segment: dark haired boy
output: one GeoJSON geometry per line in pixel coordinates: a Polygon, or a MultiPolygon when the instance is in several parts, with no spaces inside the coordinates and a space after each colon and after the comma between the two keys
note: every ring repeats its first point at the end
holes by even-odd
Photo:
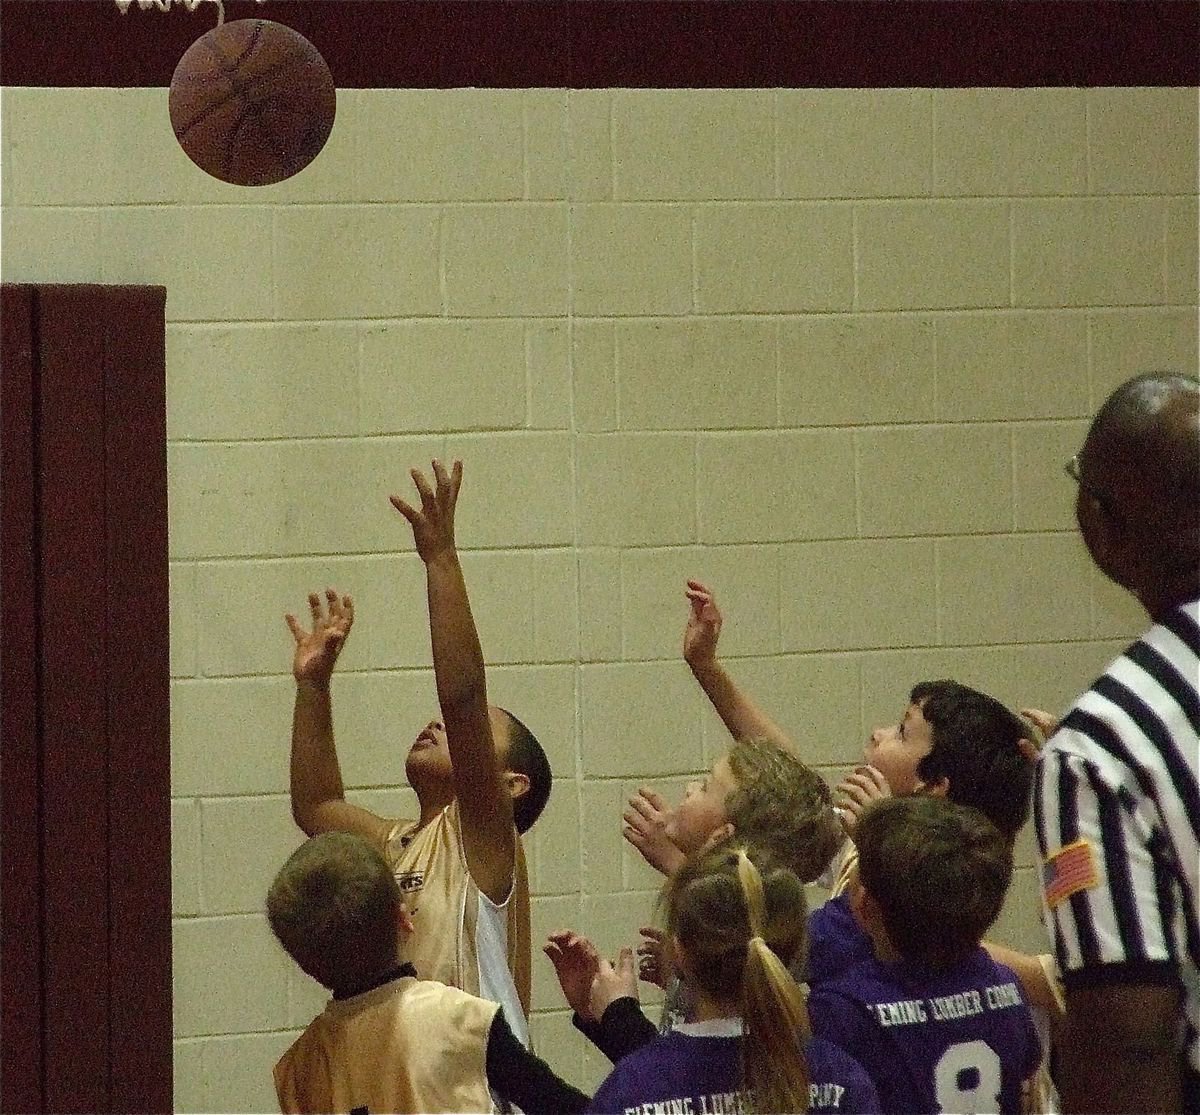
{"type": "MultiPolygon", "coordinates": [[[[996,699],[952,680],[921,682],[913,688],[898,723],[873,729],[868,740],[862,764],[838,786],[839,812],[846,830],[852,834],[858,816],[870,802],[892,795],[923,794],[944,797],[979,809],[1012,839],[1029,818],[1035,752],[1028,727],[996,699]]],[[[801,750],[731,677],[716,655],[723,619],[710,587],[691,579],[685,589],[691,608],[683,642],[683,658],[733,738],[759,738],[794,754],[801,750]]],[[[811,914],[808,977],[813,981],[835,974],[848,964],[871,955],[870,942],[854,919],[844,894],[857,860],[853,843],[847,840],[836,868],[821,881],[831,887],[833,898],[811,914]]],[[[625,817],[625,835],[650,863],[669,875],[684,855],[671,844],[672,811],[658,795],[644,789],[632,799],[625,817]]],[[[1022,965],[1033,982],[1045,980],[1037,959],[1024,956],[1022,965]]]]}
{"type": "Polygon", "coordinates": [[[851,884],[853,910],[872,940],[875,955],[813,988],[807,1004],[814,1033],[844,1048],[875,1080],[884,1112],[966,1111],[1020,1113],[1042,1055],[1027,1001],[1014,971],[993,960],[979,942],[1001,909],[1012,874],[1011,841],[978,810],[934,796],[913,795],[879,801],[864,811],[855,831],[858,854],[857,881],[851,884]]]}
{"type": "Polygon", "coordinates": [[[404,961],[413,927],[396,881],[381,853],[355,834],[331,832],[311,838],[291,856],[275,878],[267,897],[267,918],[279,942],[305,972],[333,992],[333,998],[280,1059],[273,1072],[282,1112],[453,1112],[494,1110],[491,1092],[529,1112],[567,1113],[583,1110],[588,1097],[560,1079],[515,1038],[499,1005],[441,983],[417,978],[413,965],[404,961]]]}
{"type": "Polygon", "coordinates": [[[530,994],[530,910],[527,874],[519,836],[535,822],[550,793],[551,771],[539,743],[509,712],[488,704],[484,662],[455,543],[454,512],[462,476],[461,461],[448,474],[440,461],[433,461],[434,487],[418,469],[410,472],[420,497],[419,509],[394,495],[390,502],[411,524],[417,551],[425,566],[433,661],[441,718],[428,722],[409,749],[404,769],[421,807],[417,821],[385,819],[346,801],[333,737],[330,685],[333,667],[353,623],[353,600],[328,588],[325,611],[316,593],[309,596],[313,630],[307,632],[291,614],[286,618],[296,641],[293,669],[297,684],[291,751],[291,798],[294,820],[310,836],[335,830],[358,834],[383,853],[403,890],[416,928],[409,955],[422,979],[438,980],[502,1004],[514,1033],[527,1043],[530,994]]]}

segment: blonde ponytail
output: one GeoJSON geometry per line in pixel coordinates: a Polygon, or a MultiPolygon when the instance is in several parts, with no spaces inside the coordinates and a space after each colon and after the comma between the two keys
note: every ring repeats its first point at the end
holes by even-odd
{"type": "MultiPolygon", "coordinates": [[[[808,1112],[810,1074],[802,1044],[811,1031],[801,990],[767,940],[767,901],[763,879],[744,849],[737,850],[738,875],[746,905],[751,935],[747,945],[741,999],[746,1035],[743,1052],[745,1082],[756,1112],[808,1112]]],[[[799,888],[800,916],[804,916],[803,891],[799,888]]]]}
{"type": "Polygon", "coordinates": [[[744,1088],[755,1112],[808,1112],[809,1073],[803,1047],[810,1031],[803,995],[786,967],[804,951],[806,912],[803,884],[791,869],[766,866],[765,856],[742,848],[723,847],[690,859],[665,888],[670,929],[678,938],[689,960],[689,973],[701,989],[718,1000],[737,1005],[747,1031],[742,1043],[744,1088]]]}

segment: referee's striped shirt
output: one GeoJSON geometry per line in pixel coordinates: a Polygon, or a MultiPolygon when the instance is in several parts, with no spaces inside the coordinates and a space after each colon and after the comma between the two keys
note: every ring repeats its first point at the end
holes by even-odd
{"type": "Polygon", "coordinates": [[[1193,601],[1172,613],[1119,656],[1068,712],[1039,760],[1035,793],[1035,825],[1043,859],[1043,906],[1067,989],[1122,983],[1180,984],[1184,992],[1182,1028],[1190,1070],[1200,1078],[1200,797],[1197,775],[1200,747],[1200,602],[1193,601]],[[1055,875],[1054,854],[1082,839],[1090,846],[1095,883],[1080,890],[1079,857],[1066,877],[1055,875]]]}

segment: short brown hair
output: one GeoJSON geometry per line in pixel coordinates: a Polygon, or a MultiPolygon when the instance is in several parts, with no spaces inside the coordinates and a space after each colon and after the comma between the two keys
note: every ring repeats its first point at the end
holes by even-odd
{"type": "Polygon", "coordinates": [[[855,830],[860,883],[880,907],[882,921],[892,945],[906,958],[944,969],[961,961],[975,949],[1000,912],[1012,875],[1011,845],[1005,834],[979,810],[935,796],[912,795],[880,800],[865,811],[855,830]]]}
{"type": "Polygon", "coordinates": [[[735,840],[767,851],[773,860],[795,872],[803,882],[812,882],[824,872],[844,840],[844,834],[833,808],[832,795],[823,778],[794,755],[768,740],[748,739],[735,741],[726,760],[739,787],[728,795],[724,809],[735,830],[735,840]]]}
{"type": "Polygon", "coordinates": [[[316,835],[299,847],[281,868],[267,894],[266,911],[273,932],[288,953],[306,973],[332,991],[366,983],[396,961],[398,916],[402,901],[398,885],[381,853],[359,837],[342,831],[316,835]]]}

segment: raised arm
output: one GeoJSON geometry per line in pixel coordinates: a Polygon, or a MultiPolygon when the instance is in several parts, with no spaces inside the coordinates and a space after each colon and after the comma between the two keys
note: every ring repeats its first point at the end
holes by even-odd
{"type": "Polygon", "coordinates": [[[683,642],[683,657],[709,700],[734,739],[766,739],[789,751],[796,752],[795,746],[787,735],[733,680],[717,659],[717,649],[723,618],[710,589],[698,580],[688,580],[686,592],[690,609],[683,642]]]}
{"type": "Polygon", "coordinates": [[[478,888],[494,902],[503,902],[511,891],[516,859],[516,838],[511,797],[504,783],[492,733],[482,652],[455,543],[454,514],[462,477],[462,461],[455,461],[450,474],[438,459],[433,462],[434,488],[419,470],[410,471],[421,500],[417,509],[397,495],[390,498],[393,505],[411,524],[417,551],[425,565],[433,663],[439,703],[446,730],[455,788],[461,814],[463,843],[468,869],[478,888]]]}
{"type": "Polygon", "coordinates": [[[354,832],[378,847],[385,842],[391,822],[346,801],[333,735],[330,685],[334,665],[350,631],[354,617],[353,600],[329,587],[325,592],[326,606],[324,610],[318,593],[308,594],[313,629],[307,631],[292,613],[284,617],[295,640],[293,671],[296,683],[290,764],[290,787],[292,814],[298,826],[309,836],[328,831],[354,832]]]}

